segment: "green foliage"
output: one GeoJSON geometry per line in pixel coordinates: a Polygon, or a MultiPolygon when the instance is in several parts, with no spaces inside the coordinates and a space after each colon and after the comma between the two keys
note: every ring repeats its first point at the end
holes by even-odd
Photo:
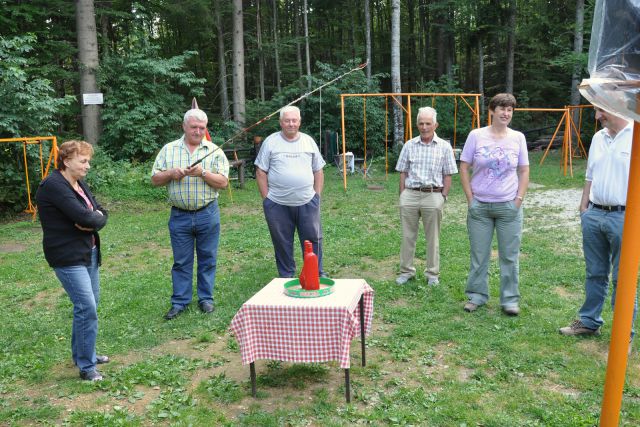
{"type": "Polygon", "coordinates": [[[213,376],[199,385],[197,390],[207,397],[216,401],[227,404],[239,401],[243,397],[245,393],[235,381],[228,379],[224,373],[213,376]]]}
{"type": "Polygon", "coordinates": [[[104,130],[100,143],[115,160],[125,159],[143,161],[148,160],[167,142],[177,139],[181,133],[182,116],[190,104],[190,100],[177,92],[183,90],[190,96],[202,95],[201,87],[205,79],[197,78],[192,71],[186,71],[186,61],[198,53],[193,51],[187,51],[182,54],[167,59],[160,57],[157,48],[145,47],[126,56],[111,56],[102,62],[99,74],[99,81],[105,95],[105,101],[102,111],[102,117],[104,130]]]}
{"type": "MultiPolygon", "coordinates": [[[[432,106],[438,113],[437,119],[438,123],[438,127],[436,131],[437,135],[444,139],[449,140],[453,146],[455,137],[456,147],[462,146],[468,134],[472,128],[472,113],[465,103],[459,98],[440,96],[442,97],[412,97],[412,123],[414,124],[413,135],[418,136],[415,128],[418,109],[425,106],[432,106]]],[[[419,83],[418,88],[418,93],[464,93],[458,82],[445,74],[435,81],[428,81],[419,83]]],[[[474,99],[466,97],[466,101],[473,107],[474,99]]]]}
{"type": "MultiPolygon", "coordinates": [[[[363,71],[359,69],[296,104],[301,109],[302,119],[301,131],[311,135],[320,145],[325,136],[319,137],[320,132],[331,131],[341,133],[341,108],[340,95],[348,93],[379,93],[379,81],[385,74],[374,74],[369,84],[363,71]]],[[[269,101],[261,102],[256,100],[247,102],[247,123],[251,123],[284,106],[308,91],[306,76],[284,88],[269,101]]],[[[367,150],[379,155],[385,152],[385,118],[384,97],[376,98],[367,98],[366,111],[366,120],[367,150]]],[[[346,97],[344,108],[347,150],[362,154],[364,149],[364,132],[363,99],[359,97],[346,97]]],[[[348,61],[339,67],[319,62],[315,63],[319,71],[311,76],[311,90],[315,89],[356,67],[359,63],[358,59],[348,61]]],[[[277,114],[271,119],[252,132],[257,135],[266,136],[280,129],[277,114]]]]}
{"type": "MultiPolygon", "coordinates": [[[[69,96],[57,98],[50,81],[36,76],[31,68],[37,63],[29,56],[37,42],[35,35],[26,35],[10,38],[0,37],[0,111],[0,137],[4,138],[49,135],[59,126],[58,117],[59,110],[73,101],[73,97],[69,96]]],[[[27,191],[26,187],[22,143],[0,143],[0,214],[19,211],[27,206],[27,191]]],[[[39,165],[39,153],[36,145],[27,148],[27,168],[36,169],[39,165]]],[[[32,194],[40,181],[37,173],[30,173],[32,194]]]]}
{"type": "Polygon", "coordinates": [[[9,39],[0,36],[0,100],[0,136],[5,137],[49,135],[59,124],[56,119],[59,108],[72,102],[73,97],[56,98],[50,81],[31,74],[28,69],[35,64],[28,56],[37,40],[32,34],[9,39]]]}
{"type": "Polygon", "coordinates": [[[163,200],[166,196],[166,187],[153,187],[150,182],[152,166],[152,161],[144,163],[137,163],[124,160],[112,160],[101,145],[100,147],[96,147],[91,163],[91,168],[86,178],[93,191],[113,199],[128,200],[163,200]]]}

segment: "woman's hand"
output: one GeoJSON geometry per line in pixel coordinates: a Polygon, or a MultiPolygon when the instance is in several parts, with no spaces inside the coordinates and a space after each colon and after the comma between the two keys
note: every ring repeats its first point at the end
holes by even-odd
{"type": "Polygon", "coordinates": [[[77,224],[74,224],[76,228],[77,228],[82,231],[91,232],[95,231],[94,230],[93,228],[89,228],[81,226],[80,225],[76,223],[77,224]]]}

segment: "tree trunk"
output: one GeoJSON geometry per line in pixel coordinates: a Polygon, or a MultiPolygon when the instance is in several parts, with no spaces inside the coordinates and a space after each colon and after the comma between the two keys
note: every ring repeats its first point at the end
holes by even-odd
{"type": "Polygon", "coordinates": [[[505,86],[505,92],[509,93],[513,93],[514,88],[513,85],[514,74],[515,40],[516,10],[516,0],[509,0],[508,30],[507,45],[507,56],[505,86]]]}
{"type": "Polygon", "coordinates": [[[427,0],[421,0],[419,8],[420,26],[423,37],[420,38],[422,47],[420,56],[421,60],[421,65],[420,65],[422,77],[426,80],[428,80],[427,71],[428,71],[429,57],[430,39],[429,41],[430,29],[430,16],[428,12],[427,5],[427,0]]]}
{"type": "Polygon", "coordinates": [[[372,68],[371,59],[371,27],[370,4],[370,0],[364,0],[365,27],[365,33],[366,55],[366,60],[367,64],[366,69],[366,74],[368,85],[371,81],[371,66],[372,68]]]}
{"type": "Polygon", "coordinates": [[[258,51],[259,73],[259,90],[260,100],[264,102],[265,100],[265,81],[264,58],[261,34],[261,23],[260,4],[260,0],[256,0],[256,23],[257,43],[258,51]]]}
{"type": "Polygon", "coordinates": [[[304,0],[303,5],[304,10],[303,13],[303,22],[304,28],[305,48],[306,66],[307,80],[307,86],[309,92],[312,84],[311,79],[310,52],[309,46],[308,23],[308,16],[307,18],[308,13],[307,0],[304,0]]]}
{"type": "Polygon", "coordinates": [[[447,40],[444,25],[443,19],[439,16],[437,20],[440,24],[437,31],[437,44],[438,42],[437,51],[437,63],[436,67],[437,71],[437,79],[445,73],[445,50],[447,45],[446,40],[447,40]]]}
{"type": "Polygon", "coordinates": [[[99,92],[97,84],[96,74],[99,64],[96,23],[95,16],[94,4],[93,0],[76,0],[76,25],[78,49],[78,58],[80,73],[80,96],[82,104],[82,120],[83,136],[86,141],[92,144],[97,144],[100,138],[101,126],[99,105],[85,105],[83,99],[83,95],[89,93],[95,93],[99,92]]]}
{"type": "MultiPolygon", "coordinates": [[[[109,29],[110,25],[109,16],[104,12],[100,14],[101,36],[101,42],[103,59],[108,58],[110,54],[110,46],[109,29]]],[[[103,2],[103,10],[107,9],[112,7],[111,1],[103,2]]]]}
{"type": "Polygon", "coordinates": [[[233,109],[234,121],[243,128],[245,123],[245,86],[244,63],[243,17],[242,0],[233,0],[233,91],[233,109]]]}
{"type": "MultiPolygon", "coordinates": [[[[401,93],[400,54],[400,0],[392,0],[391,3],[392,14],[391,19],[391,77],[392,93],[401,93]]],[[[396,102],[393,102],[394,130],[394,141],[395,145],[402,145],[404,141],[404,132],[402,111],[396,102]]],[[[398,97],[398,102],[402,102],[402,97],[398,97]]]]}
{"type": "MultiPolygon", "coordinates": [[[[576,0],[576,10],[574,34],[574,47],[573,51],[577,58],[583,51],[583,37],[584,15],[584,6],[585,8],[584,0],[576,0]]],[[[570,99],[571,105],[579,105],[581,97],[580,93],[577,87],[581,81],[581,71],[582,65],[580,61],[576,60],[572,77],[571,92],[571,97],[570,99]]]]}
{"type": "Polygon", "coordinates": [[[301,82],[302,82],[302,78],[304,74],[303,68],[302,53],[302,49],[300,41],[300,36],[303,32],[301,29],[302,25],[300,24],[299,1],[301,0],[297,0],[295,4],[296,13],[294,13],[295,17],[295,22],[296,56],[298,70],[298,74],[301,82]]]}
{"type": "Polygon", "coordinates": [[[405,90],[412,92],[415,88],[417,74],[416,65],[415,42],[415,4],[414,0],[406,0],[405,2],[408,16],[407,23],[408,38],[406,42],[405,52],[407,52],[407,57],[405,61],[408,73],[407,78],[405,90]]]}
{"type": "Polygon", "coordinates": [[[273,10],[273,28],[274,46],[274,50],[276,74],[276,81],[277,91],[280,92],[281,90],[281,75],[280,68],[279,51],[278,46],[279,44],[278,39],[277,18],[277,14],[278,0],[272,0],[273,10]]]}
{"type": "Polygon", "coordinates": [[[214,12],[217,31],[218,64],[220,87],[220,98],[222,115],[225,122],[230,120],[227,77],[226,63],[225,56],[224,31],[223,30],[220,9],[220,0],[215,0],[214,5],[214,12]]]}
{"type": "MultiPolygon", "coordinates": [[[[477,39],[478,55],[478,93],[481,94],[480,101],[480,116],[483,118],[484,114],[484,61],[483,40],[482,36],[478,35],[477,39]]],[[[480,126],[480,123],[477,124],[480,126]]]]}

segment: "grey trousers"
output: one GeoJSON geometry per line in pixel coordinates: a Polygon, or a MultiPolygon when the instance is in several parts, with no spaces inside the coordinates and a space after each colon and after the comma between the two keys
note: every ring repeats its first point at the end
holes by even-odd
{"type": "Polygon", "coordinates": [[[491,255],[491,247],[494,229],[497,237],[500,274],[500,305],[505,308],[517,306],[520,300],[519,285],[519,254],[522,234],[523,214],[522,207],[516,208],[515,203],[511,201],[498,203],[484,203],[474,199],[468,209],[467,224],[470,243],[470,269],[465,292],[470,302],[479,305],[485,304],[489,298],[489,290],[488,271],[491,255]]]}

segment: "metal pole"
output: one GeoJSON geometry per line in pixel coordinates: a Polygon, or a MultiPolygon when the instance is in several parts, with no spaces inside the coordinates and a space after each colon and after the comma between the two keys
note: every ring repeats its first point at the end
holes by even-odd
{"type": "Polygon", "coordinates": [[[628,359],[628,348],[632,326],[632,316],[634,308],[640,253],[637,249],[637,239],[640,234],[640,123],[635,121],[634,126],[628,191],[619,268],[618,279],[610,345],[608,359],[600,423],[600,427],[618,426],[623,390],[628,359]]]}

